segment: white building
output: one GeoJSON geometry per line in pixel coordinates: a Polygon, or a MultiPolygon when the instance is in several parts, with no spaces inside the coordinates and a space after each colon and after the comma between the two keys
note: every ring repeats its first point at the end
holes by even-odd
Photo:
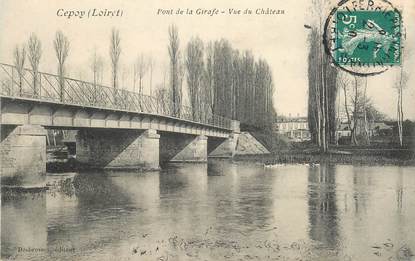
{"type": "Polygon", "coordinates": [[[304,117],[294,117],[296,118],[281,119],[277,122],[274,125],[274,130],[278,133],[287,137],[295,141],[303,141],[310,140],[311,136],[309,130],[308,122],[306,118],[304,117]]]}

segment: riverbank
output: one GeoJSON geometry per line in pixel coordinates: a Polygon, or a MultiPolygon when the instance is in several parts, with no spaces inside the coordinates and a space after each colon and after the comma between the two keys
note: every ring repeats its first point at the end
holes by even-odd
{"type": "Polygon", "coordinates": [[[340,150],[332,150],[327,153],[322,153],[312,149],[307,149],[299,151],[291,150],[275,152],[267,155],[239,155],[234,158],[235,161],[261,162],[266,165],[279,164],[310,164],[314,163],[316,164],[325,163],[348,164],[371,165],[392,165],[415,166],[415,156],[413,150],[403,149],[373,149],[351,148],[343,148],[340,150]]]}
{"type": "Polygon", "coordinates": [[[376,165],[415,165],[415,135],[407,135],[402,146],[399,145],[398,138],[394,137],[386,139],[384,137],[372,140],[371,144],[351,145],[329,145],[329,153],[321,153],[318,147],[310,141],[294,142],[283,135],[273,132],[256,129],[251,129],[250,133],[266,147],[271,153],[267,155],[237,155],[234,160],[241,161],[260,162],[266,164],[301,164],[322,163],[326,162],[330,163],[343,164],[376,165]]]}

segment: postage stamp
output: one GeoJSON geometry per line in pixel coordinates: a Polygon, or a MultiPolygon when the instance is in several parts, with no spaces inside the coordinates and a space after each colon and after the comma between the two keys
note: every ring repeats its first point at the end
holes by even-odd
{"type": "Polygon", "coordinates": [[[333,63],[345,70],[355,74],[367,75],[380,73],[388,69],[388,67],[401,64],[402,32],[402,21],[400,12],[389,3],[382,0],[377,1],[369,0],[364,1],[342,1],[338,7],[334,8],[326,22],[325,35],[325,44],[326,50],[332,57],[333,63]]]}

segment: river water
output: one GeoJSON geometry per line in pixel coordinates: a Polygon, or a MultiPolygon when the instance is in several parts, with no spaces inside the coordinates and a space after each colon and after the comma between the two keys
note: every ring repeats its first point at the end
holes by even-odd
{"type": "Polygon", "coordinates": [[[140,173],[124,172],[47,174],[49,190],[45,192],[2,196],[2,257],[20,260],[366,260],[415,260],[415,167],[388,166],[314,165],[283,165],[267,168],[259,164],[237,163],[217,160],[204,164],[182,164],[170,165],[161,171],[140,173]]]}

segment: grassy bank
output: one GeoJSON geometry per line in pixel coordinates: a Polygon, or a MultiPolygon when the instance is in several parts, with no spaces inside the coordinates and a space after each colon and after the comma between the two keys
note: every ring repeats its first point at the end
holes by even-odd
{"type": "Polygon", "coordinates": [[[415,166],[415,161],[414,152],[409,150],[390,149],[380,150],[362,150],[364,149],[356,150],[333,150],[328,153],[321,153],[311,149],[301,151],[291,150],[275,152],[267,155],[252,155],[236,156],[235,161],[244,161],[261,162],[267,165],[272,164],[318,163],[354,164],[375,165],[389,164],[398,165],[410,165],[415,166]]]}
{"type": "MultiPolygon", "coordinates": [[[[404,147],[400,147],[396,140],[392,140],[388,142],[374,142],[369,145],[342,145],[329,147],[329,153],[321,153],[315,144],[308,142],[293,142],[284,136],[266,129],[260,129],[251,128],[246,129],[272,153],[268,155],[246,155],[236,156],[235,160],[261,162],[265,164],[278,164],[301,163],[320,163],[325,162],[343,164],[356,164],[375,165],[384,164],[407,165],[415,165],[415,147],[409,142],[405,143],[404,147]]],[[[414,140],[412,136],[410,140],[414,140]]]]}

